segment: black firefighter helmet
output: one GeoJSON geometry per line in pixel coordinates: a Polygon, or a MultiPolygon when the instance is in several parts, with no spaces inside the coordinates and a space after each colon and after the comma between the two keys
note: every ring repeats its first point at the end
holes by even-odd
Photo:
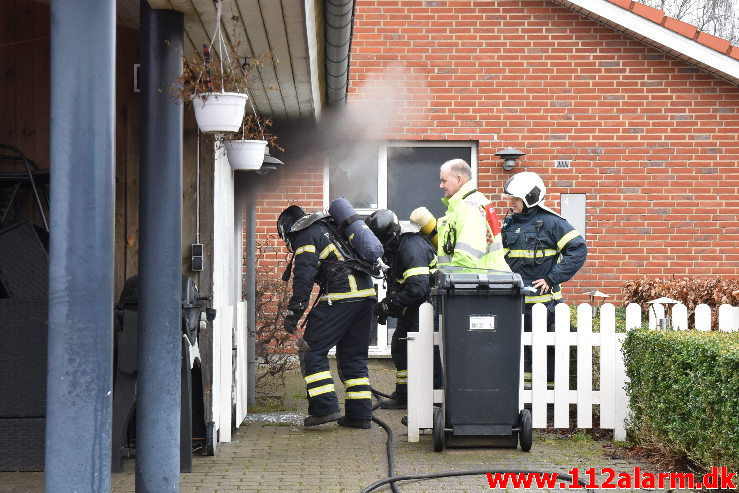
{"type": "Polygon", "coordinates": [[[395,213],[388,209],[379,209],[371,214],[365,221],[370,230],[373,232],[383,245],[387,245],[400,234],[401,228],[397,217],[395,213]]]}
{"type": "Polygon", "coordinates": [[[292,205],[282,211],[277,220],[277,228],[279,237],[289,244],[289,240],[288,235],[295,222],[306,215],[305,211],[300,206],[292,205]]]}

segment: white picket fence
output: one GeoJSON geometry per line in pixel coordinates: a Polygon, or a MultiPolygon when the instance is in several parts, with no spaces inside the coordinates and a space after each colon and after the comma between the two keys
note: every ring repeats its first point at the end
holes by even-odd
{"type": "MultiPolygon", "coordinates": [[[[628,413],[628,403],[624,388],[627,382],[621,349],[626,332],[616,332],[615,306],[604,303],[600,308],[599,327],[593,327],[593,308],[589,303],[577,306],[577,331],[570,332],[570,307],[565,304],[557,305],[555,313],[555,332],[546,332],[546,308],[540,303],[532,309],[532,332],[523,332],[522,347],[531,346],[532,356],[531,389],[524,388],[523,356],[521,360],[521,385],[519,393],[519,408],[523,409],[525,404],[531,403],[533,428],[547,428],[547,404],[553,404],[555,428],[570,428],[570,404],[576,405],[576,428],[592,428],[594,405],[598,405],[599,425],[600,429],[614,429],[614,439],[621,440],[625,438],[624,423],[628,413]],[[554,389],[547,388],[547,346],[554,346],[554,389]],[[577,352],[575,388],[570,388],[570,347],[575,347],[577,352]],[[598,348],[598,383],[594,382],[593,348],[598,348]]],[[[430,388],[431,360],[427,355],[435,337],[439,343],[438,335],[423,330],[418,333],[409,333],[409,382],[408,433],[409,441],[417,441],[420,431],[431,428],[431,410],[434,402],[441,402],[443,398],[437,390],[433,396],[423,390],[430,388]]],[[[667,308],[655,303],[645,315],[638,305],[632,304],[626,307],[626,330],[641,327],[644,319],[650,329],[656,329],[666,313],[671,316],[670,326],[675,330],[686,330],[688,326],[687,306],[680,304],[667,308]]],[[[718,308],[718,330],[729,332],[739,331],[739,307],[723,305],[718,308]]],[[[706,305],[698,305],[695,315],[695,329],[702,331],[711,330],[711,309],[706,305]]],[[[430,305],[420,311],[422,328],[431,326],[433,314],[430,305]]]]}
{"type": "MultiPolygon", "coordinates": [[[[576,424],[577,428],[593,428],[593,405],[599,405],[600,429],[613,429],[616,440],[625,438],[624,421],[628,412],[628,403],[624,388],[626,381],[621,346],[627,333],[615,331],[615,307],[611,304],[604,304],[600,309],[600,326],[593,329],[593,310],[590,304],[582,304],[577,307],[577,332],[570,332],[570,321],[569,306],[560,303],[555,309],[555,332],[546,332],[546,308],[538,303],[532,310],[532,333],[523,333],[522,346],[531,346],[532,356],[531,388],[525,391],[522,377],[519,395],[521,409],[525,403],[531,403],[533,428],[543,428],[547,427],[547,403],[554,406],[554,428],[568,428],[570,424],[570,405],[575,404],[577,409],[576,424]],[[554,345],[554,390],[549,390],[547,386],[547,345],[554,345]],[[570,350],[573,346],[577,348],[575,389],[570,389],[570,350]],[[599,363],[598,372],[593,371],[593,350],[595,346],[599,348],[599,363]],[[594,372],[599,376],[598,385],[594,385],[593,378],[594,372]]],[[[656,329],[666,313],[671,316],[670,326],[675,330],[688,330],[688,310],[684,304],[676,304],[671,308],[654,303],[646,315],[649,329],[656,329]]],[[[739,331],[739,308],[723,304],[719,309],[719,331],[739,331]]],[[[696,308],[695,325],[697,330],[706,331],[711,330],[711,309],[706,305],[700,305],[696,308]]],[[[642,326],[643,315],[639,304],[629,304],[626,309],[626,330],[642,326]]]]}

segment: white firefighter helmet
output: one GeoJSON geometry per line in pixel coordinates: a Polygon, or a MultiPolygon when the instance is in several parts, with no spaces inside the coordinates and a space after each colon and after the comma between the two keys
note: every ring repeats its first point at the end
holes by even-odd
{"type": "Polygon", "coordinates": [[[504,186],[504,195],[520,198],[528,208],[538,205],[544,200],[546,193],[546,188],[542,180],[539,175],[533,172],[520,172],[510,177],[504,186]]]}

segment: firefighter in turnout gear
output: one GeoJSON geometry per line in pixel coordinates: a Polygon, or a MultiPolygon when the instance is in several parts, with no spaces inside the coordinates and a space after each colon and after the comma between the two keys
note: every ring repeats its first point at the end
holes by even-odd
{"type": "Polygon", "coordinates": [[[396,370],[396,386],[391,398],[381,402],[381,407],[387,409],[406,409],[408,376],[407,361],[407,331],[418,331],[419,323],[418,307],[429,299],[430,276],[436,269],[437,262],[434,248],[427,238],[409,225],[410,231],[404,232],[399,223],[396,214],[386,209],[380,209],[369,216],[365,222],[382,243],[385,251],[384,259],[389,266],[387,296],[375,305],[375,311],[378,316],[378,323],[385,324],[388,317],[397,318],[397,325],[392,337],[391,346],[391,354],[396,370]]]}
{"type": "Polygon", "coordinates": [[[482,193],[478,192],[471,181],[472,176],[470,167],[463,159],[454,159],[443,164],[440,169],[440,188],[444,190],[445,195],[442,201],[447,207],[446,215],[437,221],[438,241],[438,268],[447,271],[475,272],[484,269],[511,272],[503,256],[503,249],[500,232],[500,224],[491,203],[482,193]]]}
{"type": "MultiPolygon", "coordinates": [[[[543,303],[548,309],[548,331],[554,331],[554,307],[562,300],[561,283],[570,280],[583,265],[587,256],[587,247],[584,239],[576,229],[566,220],[543,204],[546,193],[546,187],[539,176],[532,172],[521,172],[511,177],[504,186],[504,195],[510,198],[511,214],[505,219],[502,231],[505,257],[512,271],[521,275],[524,285],[533,288],[536,292],[525,296],[524,315],[524,331],[531,331],[531,316],[533,304],[543,303]]],[[[549,345],[548,358],[548,381],[553,383],[554,361],[553,348],[549,345]]],[[[530,346],[524,356],[525,379],[530,383],[531,361],[530,346]]]]}
{"type": "Polygon", "coordinates": [[[336,421],[342,426],[358,428],[371,428],[371,390],[367,370],[368,352],[376,293],[370,274],[358,268],[355,254],[341,236],[331,218],[321,213],[308,215],[298,206],[293,205],[282,211],[277,223],[278,232],[294,255],[294,277],[284,329],[293,334],[308,305],[314,283],[320,286],[317,302],[307,315],[307,323],[303,339],[305,343],[300,353],[301,368],[307,388],[309,416],[305,418],[304,425],[308,427],[336,421]],[[346,389],[345,416],[341,415],[333,379],[329,370],[328,351],[336,345],[336,356],[339,375],[346,389]]]}

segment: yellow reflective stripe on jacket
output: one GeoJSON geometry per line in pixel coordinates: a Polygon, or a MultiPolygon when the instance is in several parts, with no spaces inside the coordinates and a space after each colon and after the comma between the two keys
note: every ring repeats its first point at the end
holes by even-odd
{"type": "Polygon", "coordinates": [[[330,301],[353,298],[371,297],[376,295],[374,288],[361,290],[345,292],[346,293],[329,293],[321,297],[321,301],[330,301]]]}
{"type": "Polygon", "coordinates": [[[350,291],[354,292],[358,290],[357,287],[356,279],[354,275],[348,275],[348,282],[350,287],[350,291]]]}
{"type": "Polygon", "coordinates": [[[346,392],[346,399],[371,399],[371,392],[369,391],[360,391],[356,392],[346,392]]]}
{"type": "Polygon", "coordinates": [[[430,271],[429,267],[417,267],[406,270],[402,275],[404,280],[411,276],[424,275],[429,275],[430,271]]]}
{"type": "Polygon", "coordinates": [[[559,291],[554,293],[549,293],[542,295],[529,296],[525,296],[525,303],[533,304],[534,303],[545,303],[553,300],[557,300],[562,299],[562,293],[563,292],[559,291]]]}
{"type": "Polygon", "coordinates": [[[563,236],[557,243],[557,245],[558,249],[562,250],[563,247],[572,239],[578,236],[580,236],[579,232],[576,230],[572,230],[563,236]]]}
{"type": "Polygon", "coordinates": [[[558,250],[546,249],[544,250],[509,250],[508,256],[514,258],[539,258],[543,257],[554,256],[558,254],[558,250]]]}
{"type": "Polygon", "coordinates": [[[353,386],[364,385],[370,385],[368,377],[359,377],[361,378],[349,379],[344,382],[345,387],[348,388],[353,386]]]}
{"type": "Polygon", "coordinates": [[[322,386],[308,389],[308,393],[310,397],[314,397],[325,393],[334,392],[335,388],[333,384],[329,384],[322,386]]]}
{"type": "Polygon", "coordinates": [[[308,252],[315,253],[317,248],[313,245],[303,245],[305,246],[300,247],[295,251],[295,255],[302,254],[300,253],[308,252]]]}
{"type": "Polygon", "coordinates": [[[486,250],[486,254],[494,252],[503,249],[502,242],[500,239],[500,234],[499,236],[494,237],[499,239],[495,241],[495,242],[488,245],[486,250]]]}
{"type": "Polygon", "coordinates": [[[323,371],[321,372],[320,372],[305,376],[304,379],[307,384],[309,384],[316,381],[326,379],[331,379],[332,377],[330,371],[323,371]]]}
{"type": "Polygon", "coordinates": [[[480,259],[484,256],[485,252],[481,251],[466,243],[459,241],[458,240],[455,246],[455,251],[460,251],[465,252],[476,259],[480,259]]]}
{"type": "Polygon", "coordinates": [[[325,247],[321,252],[318,257],[323,260],[327,258],[330,253],[334,253],[338,260],[342,261],[344,260],[343,256],[339,253],[336,247],[333,243],[331,243],[325,247]]]}

